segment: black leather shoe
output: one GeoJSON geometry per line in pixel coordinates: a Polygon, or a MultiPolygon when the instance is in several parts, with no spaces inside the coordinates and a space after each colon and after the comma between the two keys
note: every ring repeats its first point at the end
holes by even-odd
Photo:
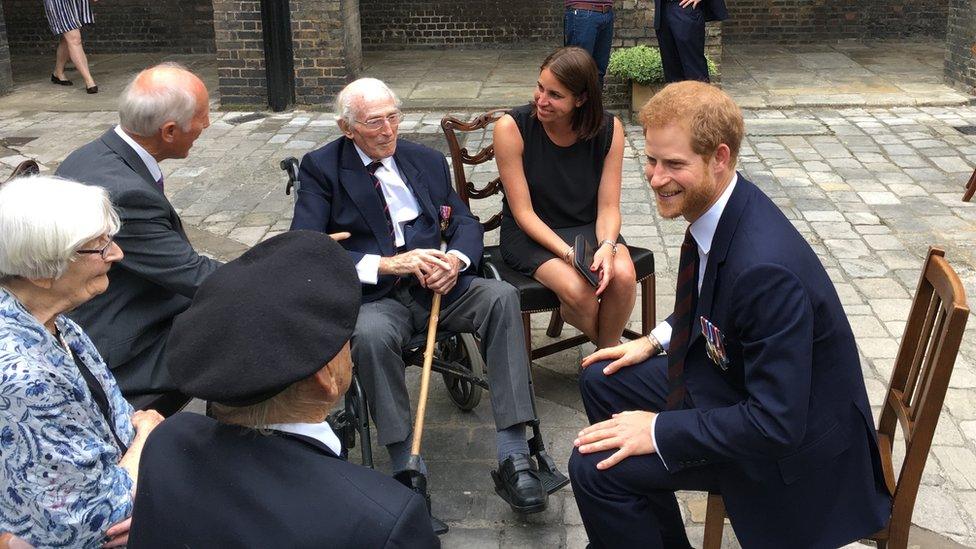
{"type": "Polygon", "coordinates": [[[72,86],[73,82],[69,80],[64,80],[57,78],[53,73],[51,76],[51,82],[58,85],[67,86],[72,86]]]}
{"type": "Polygon", "coordinates": [[[86,87],[86,93],[91,94],[96,94],[100,91],[97,85],[95,85],[90,87],[86,87]]]}
{"type": "Polygon", "coordinates": [[[492,477],[495,483],[496,491],[512,508],[517,513],[527,514],[540,512],[546,509],[548,496],[539,477],[536,465],[527,454],[515,454],[502,461],[498,471],[492,471],[492,477]]]}

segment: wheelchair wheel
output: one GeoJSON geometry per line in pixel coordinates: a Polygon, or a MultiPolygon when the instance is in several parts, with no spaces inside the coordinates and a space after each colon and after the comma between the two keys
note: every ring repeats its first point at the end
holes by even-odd
{"type": "MultiPolygon", "coordinates": [[[[441,341],[437,347],[437,356],[442,360],[454,362],[469,371],[472,376],[480,377],[484,376],[485,366],[477,341],[472,334],[464,333],[441,341]]],[[[461,410],[469,411],[475,408],[480,401],[483,391],[482,387],[463,377],[443,372],[442,376],[451,399],[461,410]]]]}

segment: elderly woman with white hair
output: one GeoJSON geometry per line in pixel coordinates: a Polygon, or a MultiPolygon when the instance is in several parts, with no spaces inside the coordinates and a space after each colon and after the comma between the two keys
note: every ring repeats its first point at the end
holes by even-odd
{"type": "Polygon", "coordinates": [[[19,178],[0,186],[0,462],[2,469],[0,500],[0,530],[12,533],[39,547],[117,547],[126,543],[141,450],[147,435],[163,418],[154,411],[132,411],[91,340],[64,313],[107,290],[109,267],[124,256],[112,239],[119,228],[119,219],[103,189],[52,177],[19,178]]]}

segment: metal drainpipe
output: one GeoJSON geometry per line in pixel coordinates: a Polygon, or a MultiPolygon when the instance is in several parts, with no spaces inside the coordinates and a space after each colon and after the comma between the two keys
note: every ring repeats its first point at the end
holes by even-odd
{"type": "Polygon", "coordinates": [[[295,103],[294,57],[293,52],[289,0],[262,0],[261,5],[268,100],[269,107],[276,112],[286,110],[295,103]]]}

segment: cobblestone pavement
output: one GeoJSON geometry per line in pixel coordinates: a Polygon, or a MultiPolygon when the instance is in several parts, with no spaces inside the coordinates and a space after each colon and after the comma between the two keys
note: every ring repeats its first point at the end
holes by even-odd
{"type": "MultiPolygon", "coordinates": [[[[921,263],[929,244],[942,244],[971,296],[976,296],[976,206],[959,200],[976,158],[976,138],[959,133],[955,127],[976,124],[976,109],[968,107],[886,108],[746,111],[748,136],[741,153],[740,170],[769,194],[814,247],[834,281],[858,340],[871,403],[877,407],[884,393],[921,263]]],[[[242,121],[240,112],[217,112],[187,160],[163,162],[168,191],[198,247],[219,258],[233,258],[251,245],[289,228],[293,199],[283,194],[284,179],[276,164],[287,155],[299,156],[339,135],[330,114],[297,112],[242,121]]],[[[583,547],[585,535],[569,488],[552,496],[548,511],[524,519],[514,514],[493,493],[488,473],[494,457],[491,410],[486,401],[469,414],[453,408],[441,383],[434,383],[423,450],[429,465],[435,512],[453,527],[444,539],[445,547],[583,547]]],[[[924,547],[957,547],[946,538],[976,548],[976,366],[975,323],[971,323],[956,365],[915,510],[914,523],[941,536],[917,531],[915,542],[924,547]]],[[[0,174],[27,156],[38,159],[49,173],[67,153],[111,127],[118,120],[114,112],[57,112],[11,109],[0,98],[0,174]]],[[[629,242],[655,251],[658,281],[657,311],[660,319],[672,308],[675,271],[684,222],[659,219],[640,168],[641,129],[629,123],[623,177],[623,233],[629,242]]],[[[559,465],[566,465],[573,435],[585,422],[575,383],[579,358],[592,349],[588,344],[536,362],[535,374],[539,412],[551,452],[559,465]]],[[[401,127],[402,136],[444,148],[438,124],[443,113],[409,113],[401,127]]],[[[680,500],[694,542],[700,542],[704,512],[704,494],[685,493],[680,500]]],[[[541,317],[532,337],[538,345],[546,339],[541,317]]],[[[477,181],[487,181],[493,174],[488,169],[471,175],[477,181]]],[[[726,528],[727,546],[735,547],[730,528],[726,528]]],[[[417,384],[417,368],[408,373],[411,384],[417,384]]],[[[471,149],[480,144],[477,135],[466,142],[471,149]]],[[[384,452],[378,452],[380,468],[386,467],[384,452]]]]}
{"type": "Polygon", "coordinates": [[[927,40],[918,42],[894,41],[852,41],[817,44],[787,45],[756,44],[750,45],[724,44],[721,71],[722,85],[743,108],[784,108],[826,106],[908,106],[957,105],[966,103],[973,98],[943,84],[944,41],[927,40]]]}

